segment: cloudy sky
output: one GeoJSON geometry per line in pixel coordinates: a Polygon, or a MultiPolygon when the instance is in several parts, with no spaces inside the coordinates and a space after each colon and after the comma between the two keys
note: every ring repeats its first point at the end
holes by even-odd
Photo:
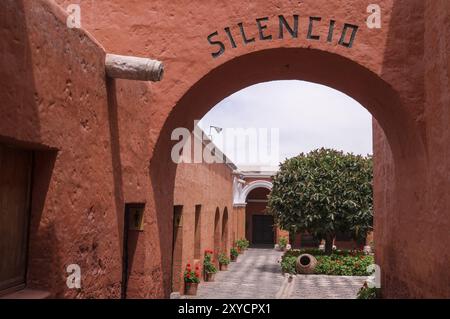
{"type": "Polygon", "coordinates": [[[215,126],[226,129],[219,133],[212,129],[213,140],[238,166],[257,165],[273,166],[287,158],[322,147],[327,147],[363,155],[372,154],[372,118],[369,112],[349,96],[325,86],[301,81],[274,81],[255,85],[244,89],[226,98],[213,108],[201,121],[199,125],[206,133],[210,134],[210,126],[215,126]],[[276,160],[271,159],[271,165],[262,162],[241,154],[255,151],[249,146],[249,138],[246,144],[231,143],[227,132],[231,131],[235,134],[246,134],[229,128],[253,129],[258,132],[258,152],[265,147],[267,154],[276,152],[276,160]],[[261,141],[264,137],[268,142],[269,147],[261,146],[261,141]],[[268,128],[267,134],[259,128],[268,128]]]}

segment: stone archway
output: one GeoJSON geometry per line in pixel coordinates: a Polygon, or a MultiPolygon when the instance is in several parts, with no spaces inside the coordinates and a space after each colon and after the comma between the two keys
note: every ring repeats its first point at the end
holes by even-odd
{"type": "MultiPolygon", "coordinates": [[[[424,194],[420,190],[423,185],[414,183],[423,179],[425,163],[424,150],[420,132],[405,109],[398,95],[387,83],[374,73],[355,62],[338,55],[318,50],[278,48],[251,53],[236,58],[213,70],[190,89],[174,108],[162,131],[151,166],[153,182],[159,180],[159,171],[172,172],[170,160],[163,154],[170,154],[171,143],[168,139],[171,130],[176,127],[193,127],[189,120],[200,118],[219,100],[245,86],[269,80],[290,79],[300,79],[327,85],[350,95],[368,109],[377,120],[376,125],[380,136],[387,139],[384,150],[389,156],[395,168],[395,179],[382,180],[390,184],[383,187],[389,190],[389,196],[394,196],[400,200],[385,203],[383,198],[375,204],[390,205],[383,209],[399,217],[399,211],[410,214],[418,209],[412,205],[417,194],[424,194]],[[248,75],[237,79],[233,76],[238,72],[248,75]],[[409,176],[415,171],[416,179],[412,181],[409,176]],[[394,164],[401,161],[399,166],[394,164]]],[[[381,234],[390,231],[377,226],[381,234]]],[[[157,206],[163,204],[160,197],[157,206]]],[[[165,175],[165,181],[172,181],[165,175]]],[[[169,187],[173,185],[166,184],[160,186],[169,187]]],[[[385,265],[387,269],[392,265],[385,265]]],[[[379,263],[383,264],[381,257],[379,263]]]]}
{"type": "Polygon", "coordinates": [[[270,181],[264,180],[256,180],[246,185],[239,193],[235,201],[235,204],[239,205],[240,204],[245,204],[248,196],[252,190],[259,188],[264,188],[270,190],[268,191],[272,190],[273,185],[270,181]]]}

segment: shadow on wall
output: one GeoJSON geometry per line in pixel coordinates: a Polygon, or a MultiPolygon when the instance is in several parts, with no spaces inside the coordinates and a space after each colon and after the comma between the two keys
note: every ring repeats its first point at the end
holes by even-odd
{"type": "Polygon", "coordinates": [[[57,274],[53,269],[64,269],[59,256],[59,245],[56,233],[56,227],[53,222],[41,226],[41,221],[45,206],[47,196],[57,156],[57,151],[34,151],[34,158],[33,179],[31,201],[32,203],[31,210],[29,248],[28,277],[27,284],[29,288],[43,289],[47,289],[55,294],[53,297],[63,296],[64,292],[65,282],[66,278],[57,274]]]}
{"type": "MultiPolygon", "coordinates": [[[[42,101],[36,92],[33,70],[33,61],[32,50],[28,35],[29,29],[26,21],[25,4],[29,5],[29,1],[13,0],[4,0],[1,5],[0,16],[0,88],[0,108],[3,119],[0,129],[0,135],[13,136],[17,139],[26,140],[32,140],[36,143],[40,141],[40,125],[38,105],[42,101]]],[[[11,141],[14,145],[16,141],[11,141]]]]}
{"type": "MultiPolygon", "coordinates": [[[[118,104],[117,99],[116,80],[107,77],[106,81],[108,109],[110,142],[111,144],[111,155],[113,171],[114,197],[114,201],[116,213],[116,221],[118,229],[119,239],[119,244],[123,243],[124,233],[124,205],[123,188],[122,165],[120,155],[120,143],[118,115],[118,104]]],[[[123,250],[121,244],[117,249],[123,250]]]]}

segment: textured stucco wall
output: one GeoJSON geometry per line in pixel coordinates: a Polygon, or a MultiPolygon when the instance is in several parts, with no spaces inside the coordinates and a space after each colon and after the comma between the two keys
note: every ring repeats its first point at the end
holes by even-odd
{"type": "Polygon", "coordinates": [[[104,77],[104,51],[99,45],[83,32],[67,29],[60,8],[42,1],[26,1],[4,0],[0,9],[0,110],[0,141],[4,143],[37,151],[32,202],[28,274],[28,287],[49,290],[53,297],[87,298],[120,297],[121,263],[121,248],[118,237],[117,210],[113,195],[114,186],[107,92],[104,77]],[[70,264],[79,264],[82,271],[82,290],[69,290],[66,286],[66,267],[70,264]]]}
{"type": "Polygon", "coordinates": [[[424,139],[427,146],[426,166],[411,172],[409,180],[418,180],[417,174],[426,172],[426,176],[421,179],[424,187],[420,195],[416,193],[413,203],[415,210],[404,210],[402,215],[392,213],[398,197],[393,186],[398,182],[398,170],[402,163],[396,163],[393,157],[391,148],[384,133],[378,124],[374,121],[375,187],[375,238],[377,262],[383,266],[382,271],[383,282],[389,289],[383,289],[383,296],[387,298],[396,297],[450,297],[450,275],[447,270],[450,265],[450,254],[447,247],[450,237],[450,197],[448,191],[450,184],[449,154],[450,92],[450,2],[443,0],[434,1],[430,0],[422,3],[420,9],[423,16],[423,34],[419,36],[424,39],[423,64],[411,65],[411,72],[422,73],[423,88],[420,98],[415,103],[423,109],[423,114],[416,119],[424,128],[424,139]]]}

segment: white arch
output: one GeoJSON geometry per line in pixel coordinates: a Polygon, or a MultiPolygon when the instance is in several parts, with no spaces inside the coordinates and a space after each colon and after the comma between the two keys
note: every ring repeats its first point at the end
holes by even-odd
{"type": "Polygon", "coordinates": [[[247,198],[250,192],[255,189],[260,188],[264,188],[272,191],[273,185],[270,181],[264,180],[257,180],[250,183],[243,188],[240,193],[239,199],[237,204],[246,204],[247,198]]]}

